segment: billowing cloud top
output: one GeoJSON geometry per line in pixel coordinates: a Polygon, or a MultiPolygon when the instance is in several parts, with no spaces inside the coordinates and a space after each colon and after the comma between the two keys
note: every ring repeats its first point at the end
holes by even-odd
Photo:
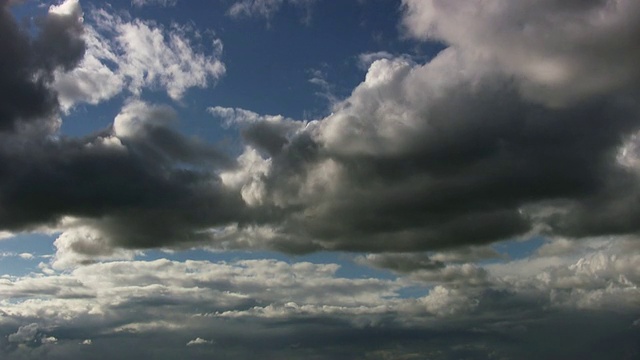
{"type": "Polygon", "coordinates": [[[108,130],[84,138],[50,137],[57,125],[57,109],[69,110],[78,102],[99,103],[125,90],[138,97],[144,87],[164,88],[171,99],[179,100],[190,86],[205,87],[224,74],[225,67],[218,58],[223,45],[217,40],[213,56],[201,53],[191,48],[193,29],[177,25],[169,29],[97,9],[91,13],[92,25],[83,25],[83,14],[76,0],[53,7],[38,24],[42,31],[33,39],[17,26],[5,3],[3,7],[4,47],[17,55],[3,60],[3,92],[11,91],[2,106],[3,166],[0,223],[5,230],[20,231],[46,226],[64,231],[62,238],[77,253],[107,255],[118,247],[139,248],[200,244],[222,248],[263,248],[297,253],[317,250],[420,251],[483,244],[534,233],[577,237],[638,232],[636,196],[638,192],[635,145],[638,128],[637,69],[638,14],[635,1],[571,3],[451,2],[406,0],[403,4],[403,24],[409,36],[444,42],[448,47],[424,65],[385,53],[372,59],[365,80],[325,118],[304,122],[277,116],[263,116],[247,110],[212,107],[209,112],[240,131],[247,149],[238,159],[205,143],[185,137],[174,130],[175,114],[170,107],[148,104],[136,98],[127,102],[108,130]],[[610,42],[613,32],[623,34],[610,42]],[[94,236],[73,236],[90,231],[94,236]]]}
{"type": "MultiPolygon", "coordinates": [[[[640,4],[637,0],[543,1],[476,0],[398,0],[398,31],[419,46],[436,43],[438,51],[426,58],[376,49],[353,55],[349,64],[367,71],[362,81],[340,98],[323,71],[306,69],[331,103],[328,115],[296,119],[291,115],[267,115],[207,98],[189,99],[190,90],[215,87],[241,62],[227,61],[217,32],[201,30],[194,22],[164,24],[133,15],[174,11],[182,1],[127,1],[128,13],[106,5],[81,6],[78,0],[60,1],[32,20],[16,20],[16,1],[0,0],[0,51],[11,56],[0,56],[0,240],[21,233],[45,233],[54,237],[55,255],[12,249],[0,252],[0,261],[33,263],[25,275],[0,274],[0,356],[53,359],[118,357],[188,358],[254,358],[259,351],[269,358],[309,358],[354,359],[445,359],[636,358],[638,354],[640,191],[640,4]],[[108,126],[78,137],[64,131],[64,122],[86,118],[85,110],[98,105],[107,107],[108,126]],[[214,144],[180,127],[181,117],[199,112],[224,140],[214,144]],[[170,252],[193,248],[230,254],[218,261],[166,258],[170,252]],[[500,243],[533,239],[538,248],[508,255],[500,251],[500,243]],[[325,263],[298,261],[276,252],[295,255],[319,252],[325,263]],[[277,259],[231,258],[243,250],[262,251],[277,259]],[[564,346],[556,335],[560,330],[575,346],[564,346]]],[[[255,15],[274,22],[276,12],[291,6],[309,10],[323,2],[312,0],[238,0],[220,4],[225,22],[255,15]]]]}

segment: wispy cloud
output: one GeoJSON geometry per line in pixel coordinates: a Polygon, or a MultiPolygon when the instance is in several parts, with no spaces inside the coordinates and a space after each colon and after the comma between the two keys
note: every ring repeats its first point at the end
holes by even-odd
{"type": "Polygon", "coordinates": [[[153,6],[153,5],[157,6],[170,7],[174,6],[177,4],[178,0],[132,0],[132,5],[138,7],[149,6],[153,6]]]}

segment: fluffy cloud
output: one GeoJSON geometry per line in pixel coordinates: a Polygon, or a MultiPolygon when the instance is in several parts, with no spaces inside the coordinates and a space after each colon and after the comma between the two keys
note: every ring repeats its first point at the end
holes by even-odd
{"type": "MultiPolygon", "coordinates": [[[[541,271],[520,261],[503,261],[480,268],[485,274],[483,287],[471,283],[442,281],[432,287],[423,287],[435,280],[411,275],[394,280],[367,278],[344,278],[338,275],[339,265],[269,260],[241,260],[226,262],[156,260],[152,261],[117,261],[91,264],[65,272],[29,275],[0,280],[2,315],[0,319],[0,353],[11,359],[26,354],[36,358],[43,345],[56,343],[53,358],[63,358],[63,354],[81,356],[84,344],[90,344],[97,359],[103,348],[116,345],[129,356],[142,344],[154,345],[139,354],[159,349],[158,358],[170,358],[187,346],[190,355],[206,357],[213,351],[228,358],[245,358],[251,354],[242,352],[247,346],[275,357],[301,358],[322,348],[323,355],[336,353],[338,359],[348,359],[363,349],[379,356],[388,352],[434,354],[434,358],[455,359],[465,354],[474,358],[485,358],[492,351],[508,358],[534,359],[539,354],[596,359],[638,351],[629,340],[639,333],[632,325],[637,319],[640,274],[637,268],[637,255],[625,253],[626,241],[618,239],[588,241],[591,245],[567,255],[541,271]],[[620,341],[606,346],[606,352],[588,353],[581,345],[558,349],[555,337],[574,333],[573,345],[605,344],[611,332],[621,336],[620,341]],[[419,283],[427,293],[410,295],[419,283]],[[520,273],[509,271],[512,266],[524,269],[520,273]],[[32,344],[21,348],[15,344],[32,344]]],[[[452,267],[467,273],[466,266],[452,267]]]]}
{"type": "MultiPolygon", "coordinates": [[[[634,12],[622,11],[634,5],[624,1],[616,8],[600,3],[559,10],[555,2],[526,6],[495,2],[495,11],[469,20],[469,27],[450,27],[448,23],[467,23],[463,15],[478,10],[464,2],[404,2],[404,25],[414,37],[444,40],[449,46],[426,64],[418,64],[408,58],[376,54],[363,82],[325,118],[303,123],[280,116],[266,116],[238,108],[211,107],[209,112],[240,131],[246,149],[238,159],[229,159],[209,145],[180,135],[173,127],[177,116],[171,108],[128,100],[109,129],[82,139],[7,136],[0,155],[11,176],[3,178],[0,189],[3,200],[0,224],[7,230],[29,230],[46,224],[64,232],[58,243],[60,264],[90,261],[88,257],[119,258],[114,247],[136,248],[203,245],[221,248],[267,248],[290,252],[328,250],[416,252],[480,246],[507,238],[545,234],[575,238],[608,234],[633,234],[638,231],[636,195],[639,191],[635,158],[639,111],[632,95],[634,70],[623,61],[611,71],[625,71],[624,79],[586,88],[572,82],[549,83],[494,49],[500,41],[465,41],[460,32],[491,38],[500,19],[508,26],[513,13],[533,30],[513,33],[514,41],[526,45],[533,57],[579,58],[585,69],[595,66],[600,70],[569,75],[595,79],[610,71],[592,49],[604,45],[614,56],[632,40],[624,37],[613,46],[606,41],[612,27],[624,29],[633,37],[634,12]],[[548,23],[547,30],[563,41],[581,43],[574,32],[562,28],[555,16],[568,17],[593,34],[572,54],[540,36],[542,18],[548,23]],[[551,95],[556,89],[570,95],[561,104],[531,96],[526,89],[534,85],[544,87],[534,93],[551,95]],[[591,21],[599,13],[608,25],[591,21]],[[420,18],[431,25],[422,29],[420,18]]],[[[93,23],[82,36],[88,47],[84,63],[54,56],[63,65],[42,64],[44,68],[71,76],[93,63],[108,78],[119,79],[81,101],[97,102],[116,93],[124,86],[134,95],[146,87],[164,87],[172,98],[179,99],[190,86],[204,86],[225,71],[216,54],[208,57],[192,48],[186,27],[165,28],[96,10],[92,15],[93,23]],[[117,66],[111,69],[102,62],[111,59],[117,66]],[[100,36],[100,31],[112,34],[112,41],[100,36]]],[[[53,35],[60,24],[69,25],[76,40],[61,42],[68,48],[77,50],[80,9],[75,1],[51,9],[51,17],[69,16],[47,28],[53,35]]],[[[13,124],[24,116],[7,116],[13,124]]]]}
{"type": "MultiPolygon", "coordinates": [[[[262,144],[276,143],[268,157],[272,176],[262,176],[266,192],[276,206],[294,212],[281,225],[285,233],[296,233],[328,249],[369,250],[425,250],[466,243],[479,244],[528,233],[540,220],[536,205],[547,202],[560,209],[563,204],[584,209],[559,218],[557,214],[541,220],[559,232],[577,235],[573,232],[632,231],[631,223],[619,221],[633,214],[633,208],[619,208],[615,219],[590,220],[594,230],[583,231],[587,222],[578,216],[595,216],[598,202],[614,204],[623,195],[611,192],[625,187],[616,184],[630,183],[635,175],[621,169],[614,156],[624,134],[635,129],[636,106],[621,99],[599,100],[561,109],[551,108],[523,100],[509,77],[490,69],[480,68],[453,49],[447,49],[426,65],[416,65],[404,59],[380,60],[373,63],[366,78],[330,117],[304,125],[302,132],[260,132],[262,144]]],[[[265,121],[258,122],[269,129],[286,127],[284,118],[279,125],[265,121]]]]}
{"type": "Polygon", "coordinates": [[[383,59],[392,59],[396,57],[389,52],[383,51],[377,51],[379,52],[365,53],[358,55],[358,66],[362,69],[366,71],[375,61],[383,59]]]}
{"type": "MultiPolygon", "coordinates": [[[[0,61],[0,225],[7,232],[46,230],[57,233],[55,256],[39,265],[40,273],[0,277],[0,354],[5,359],[46,358],[211,358],[212,352],[223,358],[306,358],[322,349],[322,357],[336,359],[469,358],[637,358],[640,264],[638,239],[639,114],[637,95],[637,4],[627,1],[513,3],[505,1],[403,1],[404,28],[411,37],[441,41],[448,47],[427,63],[383,53],[365,54],[360,59],[369,67],[364,81],[326,117],[307,122],[235,108],[211,107],[208,111],[241,134],[244,147],[239,157],[226,155],[213,146],[177,132],[178,113],[169,106],[147,103],[136,97],[145,89],[163,89],[176,101],[191,87],[206,86],[225,72],[217,51],[207,56],[192,41],[198,34],[183,26],[164,27],[97,9],[85,18],[76,0],[51,7],[34,36],[24,33],[13,19],[6,0],[1,4],[1,48],[16,55],[0,61]],[[142,248],[182,248],[191,247],[270,249],[293,253],[321,250],[367,251],[356,263],[394,272],[383,277],[343,277],[339,264],[268,260],[198,261],[140,260],[142,248]],[[135,97],[126,101],[110,127],[79,139],[57,134],[57,112],[81,102],[98,103],[126,90],[135,97]],[[546,243],[526,259],[509,260],[491,246],[499,240],[544,235],[546,243]]],[[[229,14],[271,17],[285,1],[244,1],[233,4],[229,14]]],[[[0,255],[30,259],[30,255],[13,252],[0,255]]]]}
{"type": "Polygon", "coordinates": [[[168,244],[176,242],[185,244],[210,239],[209,229],[242,219],[245,205],[240,195],[225,187],[215,169],[232,169],[234,163],[215,148],[200,141],[185,137],[171,127],[176,119],[174,111],[169,107],[151,105],[135,100],[126,104],[115,120],[112,128],[82,139],[61,138],[45,139],[26,137],[7,136],[1,156],[5,169],[12,169],[14,176],[2,178],[2,227],[18,230],[36,229],[41,223],[63,232],[57,240],[59,266],[76,261],[82,263],[90,262],[92,258],[121,258],[125,252],[114,249],[118,247],[140,247],[157,246],[158,241],[168,244]]]}
{"type": "Polygon", "coordinates": [[[125,89],[138,96],[144,88],[163,89],[173,100],[180,100],[188,89],[194,87],[204,88],[224,75],[226,66],[219,60],[223,46],[219,39],[212,39],[213,54],[206,55],[199,44],[194,44],[194,39],[204,37],[189,26],[174,25],[167,29],[152,22],[118,16],[98,8],[91,13],[90,18],[92,25],[87,25],[84,37],[87,44],[87,53],[76,69],[69,71],[57,71],[55,84],[63,109],[68,110],[77,103],[83,102],[95,104],[113,97],[125,89]]]}
{"type": "Polygon", "coordinates": [[[8,342],[23,343],[34,341],[36,336],[38,332],[38,324],[34,323],[26,325],[19,327],[16,333],[10,334],[8,337],[8,342]]]}
{"type": "MultiPolygon", "coordinates": [[[[626,54],[634,41],[636,20],[632,2],[622,1],[617,7],[606,1],[568,7],[552,1],[526,5],[495,1],[490,6],[468,2],[406,1],[403,6],[405,28],[414,37],[444,41],[449,46],[426,64],[418,64],[407,58],[390,58],[385,54],[371,64],[364,81],[325,118],[301,124],[291,132],[290,120],[281,117],[253,115],[251,128],[260,128],[259,138],[246,136],[247,143],[262,153],[264,163],[269,163],[269,171],[259,170],[253,175],[244,175],[259,192],[261,205],[277,217],[272,220],[273,242],[283,244],[277,249],[383,251],[421,251],[489,243],[513,237],[549,234],[577,237],[637,232],[635,195],[638,181],[633,159],[640,114],[635,97],[637,68],[626,54]],[[561,75],[534,67],[548,59],[561,75]],[[625,36],[611,43],[612,29],[624,29],[625,36]],[[498,31],[518,25],[527,31],[498,31]],[[511,45],[527,52],[510,54],[511,45]],[[576,48],[559,46],[563,43],[580,44],[576,48]],[[519,56],[534,59],[523,63],[519,56]],[[480,40],[471,42],[465,34],[480,40]],[[545,34],[555,34],[549,42],[545,34]],[[599,55],[601,46],[607,55],[599,55]]],[[[212,109],[212,114],[225,119],[231,116],[245,123],[246,111],[212,109]]]]}
{"type": "Polygon", "coordinates": [[[555,105],[560,105],[586,97],[619,90],[636,85],[640,73],[634,64],[638,62],[640,55],[637,49],[640,6],[634,0],[610,1],[571,1],[513,2],[505,0],[491,0],[475,1],[403,0],[405,15],[404,24],[409,34],[418,38],[443,41],[460,51],[475,57],[477,61],[494,63],[516,78],[527,97],[555,105]]]}

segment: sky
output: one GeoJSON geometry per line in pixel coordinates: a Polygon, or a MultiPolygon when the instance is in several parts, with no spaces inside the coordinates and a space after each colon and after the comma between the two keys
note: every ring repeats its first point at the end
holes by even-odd
{"type": "Polygon", "coordinates": [[[222,0],[200,1],[174,0],[60,1],[0,0],[0,305],[0,359],[256,359],[638,359],[640,355],[640,2],[633,0],[222,0]]]}

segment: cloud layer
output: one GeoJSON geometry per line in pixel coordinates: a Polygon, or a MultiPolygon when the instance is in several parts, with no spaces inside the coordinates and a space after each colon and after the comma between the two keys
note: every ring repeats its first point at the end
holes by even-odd
{"type": "Polygon", "coordinates": [[[633,1],[593,2],[568,6],[553,2],[522,6],[495,0],[484,6],[469,2],[403,1],[403,24],[409,36],[444,42],[448,47],[428,62],[420,65],[405,57],[384,56],[371,63],[364,81],[325,118],[306,122],[217,106],[209,108],[210,113],[241,133],[246,151],[237,158],[175,131],[176,114],[170,107],[151,104],[138,99],[144,88],[163,89],[173,100],[180,100],[187,88],[208,86],[225,73],[219,58],[222,44],[214,38],[213,55],[206,55],[190,40],[198,35],[194,29],[176,25],[170,28],[94,8],[85,26],[78,1],[66,1],[38,22],[41,35],[33,40],[18,28],[4,4],[6,49],[26,49],[7,64],[3,84],[23,89],[15,93],[25,98],[3,104],[3,134],[0,226],[9,231],[33,230],[44,226],[63,232],[56,245],[85,257],[113,255],[118,247],[133,249],[200,244],[220,248],[256,248],[295,252],[337,250],[409,252],[482,245],[505,239],[537,235],[578,237],[637,233],[637,143],[638,120],[636,52],[625,51],[636,41],[638,21],[633,1]],[[69,111],[77,102],[98,103],[126,90],[131,94],[109,128],[81,139],[56,136],[59,109],[69,111]],[[614,30],[626,34],[609,42],[614,30]],[[560,47],[561,43],[577,44],[570,48],[560,47]]]}
{"type": "MultiPolygon", "coordinates": [[[[92,8],[85,14],[76,0],[50,7],[29,32],[12,17],[13,0],[0,2],[0,49],[16,56],[0,58],[0,238],[21,232],[45,232],[54,236],[55,255],[39,256],[23,251],[0,252],[0,259],[34,263],[32,274],[0,275],[0,357],[11,359],[128,358],[221,358],[330,359],[633,359],[639,356],[640,271],[638,205],[640,166],[638,81],[640,10],[634,0],[513,2],[505,0],[402,0],[400,25],[408,38],[442,43],[445,48],[426,63],[385,52],[366,53],[359,58],[366,77],[345,99],[332,99],[331,115],[306,121],[212,103],[207,112],[226,133],[238,133],[239,152],[179,132],[180,107],[190,88],[213,86],[225,73],[221,41],[186,25],[165,26],[106,8],[92,8]],[[306,262],[277,255],[280,259],[209,261],[153,259],[186,248],[271,250],[288,253],[354,251],[326,261],[306,262]],[[109,126],[82,137],[65,136],[59,129],[63,118],[111,99],[118,107],[109,126]],[[543,244],[531,253],[507,255],[499,251],[501,244],[522,250],[531,238],[543,244]],[[149,94],[166,96],[172,106],[149,101],[149,94]]],[[[313,1],[235,1],[229,15],[271,17],[283,5],[309,6],[313,1]]],[[[320,71],[313,83],[331,91],[320,71]]]]}
{"type": "MultiPolygon", "coordinates": [[[[613,358],[632,359],[640,350],[632,339],[638,336],[637,318],[640,276],[637,253],[628,250],[637,243],[621,239],[611,240],[595,238],[573,244],[572,250],[564,255],[536,255],[529,259],[497,263],[476,269],[484,272],[482,286],[472,282],[468,264],[458,267],[459,271],[419,265],[411,258],[406,258],[408,276],[389,280],[370,278],[346,278],[339,275],[340,266],[332,263],[286,262],[274,260],[240,260],[228,262],[150,260],[118,261],[88,265],[70,271],[1,278],[0,352],[11,358],[36,358],[46,353],[52,359],[89,356],[96,359],[153,354],[157,359],[174,358],[179,355],[202,359],[214,353],[227,358],[248,358],[257,351],[274,358],[307,358],[310,354],[341,359],[379,359],[427,356],[438,359],[474,358],[534,359],[554,357],[596,359],[613,358]],[[408,295],[412,289],[434,283],[425,294],[408,295]]],[[[404,261],[399,257],[395,258],[396,265],[404,261]]]]}

